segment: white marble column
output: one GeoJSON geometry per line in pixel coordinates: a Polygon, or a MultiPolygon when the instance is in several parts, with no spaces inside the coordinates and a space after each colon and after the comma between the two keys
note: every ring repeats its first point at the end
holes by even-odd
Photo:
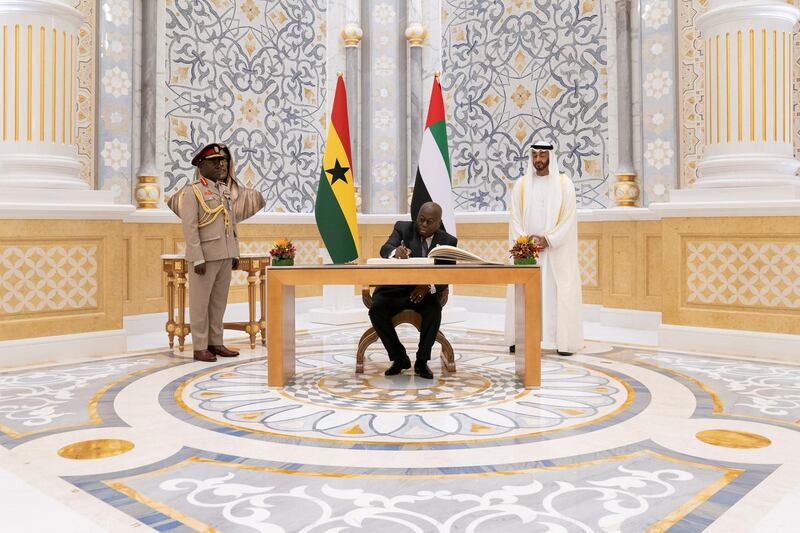
{"type": "Polygon", "coordinates": [[[90,186],[80,178],[80,166],[77,156],[77,104],[78,82],[77,75],[79,30],[82,19],[80,12],[64,2],[27,2],[19,0],[2,0],[0,4],[0,51],[2,74],[0,90],[0,187],[5,191],[13,189],[30,198],[36,198],[36,191],[42,189],[88,190],[90,186]]]}
{"type": "Polygon", "coordinates": [[[792,38],[794,26],[800,17],[800,10],[790,4],[776,0],[757,0],[735,1],[711,0],[708,11],[698,19],[697,24],[705,45],[705,143],[705,152],[698,166],[696,190],[713,189],[707,194],[715,194],[721,200],[781,199],[800,198],[800,181],[796,175],[800,162],[794,158],[792,108],[792,38]]]}
{"type": "Polygon", "coordinates": [[[614,70],[616,74],[617,132],[617,147],[618,163],[614,173],[615,177],[615,182],[613,186],[613,199],[617,207],[636,207],[639,201],[641,189],[637,182],[633,158],[633,118],[631,71],[631,0],[616,0],[614,5],[616,22],[616,66],[614,70]]]}
{"type": "Polygon", "coordinates": [[[141,209],[153,209],[161,207],[161,194],[162,188],[160,182],[161,174],[158,170],[156,164],[156,86],[158,26],[157,15],[158,6],[157,2],[142,0],[141,52],[141,103],[140,152],[140,164],[137,174],[137,183],[133,196],[137,207],[141,209]]]}
{"type": "Polygon", "coordinates": [[[427,28],[419,21],[420,13],[419,0],[413,0],[408,3],[409,11],[409,24],[404,33],[408,43],[409,65],[409,92],[408,96],[409,124],[408,143],[409,163],[408,167],[410,171],[407,177],[409,181],[405,184],[405,188],[408,192],[409,205],[414,183],[414,174],[418,165],[419,157],[419,151],[421,146],[425,117],[425,110],[423,106],[423,66],[422,61],[423,45],[427,36],[427,28]]]}
{"type": "Polygon", "coordinates": [[[341,35],[345,48],[345,80],[347,93],[348,113],[349,124],[351,124],[350,131],[351,151],[352,159],[351,163],[357,186],[361,184],[363,178],[361,173],[360,158],[360,144],[359,128],[355,127],[359,122],[359,106],[360,72],[361,68],[360,59],[360,45],[363,34],[358,21],[350,21],[341,29],[341,35]]]}

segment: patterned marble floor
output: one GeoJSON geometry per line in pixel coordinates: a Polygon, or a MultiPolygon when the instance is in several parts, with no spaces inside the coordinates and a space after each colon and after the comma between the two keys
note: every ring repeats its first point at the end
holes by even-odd
{"type": "MultiPolygon", "coordinates": [[[[403,532],[742,531],[754,530],[782,501],[797,498],[800,470],[800,367],[591,343],[582,353],[568,358],[547,355],[543,362],[543,387],[525,391],[514,378],[514,363],[498,334],[447,327],[446,333],[455,347],[458,372],[444,376],[434,363],[435,380],[425,381],[408,374],[385,378],[386,358],[378,348],[368,354],[365,374],[354,375],[354,350],[361,328],[306,332],[298,338],[298,376],[284,390],[267,389],[264,351],[243,349],[242,357],[207,365],[170,352],[143,353],[66,365],[15,369],[0,373],[0,470],[56,500],[103,531],[403,532]]],[[[792,530],[792,521],[773,517],[769,531],[792,530]]],[[[413,354],[414,332],[404,329],[402,337],[413,354]]]]}

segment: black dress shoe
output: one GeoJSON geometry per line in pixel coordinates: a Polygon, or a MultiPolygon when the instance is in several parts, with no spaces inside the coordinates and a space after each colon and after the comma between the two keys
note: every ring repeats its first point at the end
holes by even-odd
{"type": "Polygon", "coordinates": [[[404,370],[410,368],[411,366],[410,360],[407,358],[403,360],[395,360],[392,364],[384,373],[387,376],[398,375],[404,370]]]}
{"type": "Polygon", "coordinates": [[[557,351],[557,354],[561,356],[572,356],[573,354],[573,352],[571,352],[557,351]]]}
{"type": "Polygon", "coordinates": [[[511,353],[515,353],[515,345],[511,345],[510,347],[509,345],[509,352],[511,353]]]}
{"type": "Polygon", "coordinates": [[[433,374],[429,368],[426,361],[421,363],[416,362],[414,368],[415,374],[425,379],[433,379],[433,374]]]}

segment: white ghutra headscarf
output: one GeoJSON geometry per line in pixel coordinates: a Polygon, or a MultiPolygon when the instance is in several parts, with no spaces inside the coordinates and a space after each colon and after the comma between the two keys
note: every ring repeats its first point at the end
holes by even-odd
{"type": "MultiPolygon", "coordinates": [[[[559,167],[552,144],[542,141],[536,141],[528,152],[528,166],[525,174],[514,189],[513,194],[517,196],[523,228],[518,228],[527,234],[531,234],[530,230],[524,226],[526,220],[531,220],[531,209],[535,209],[541,202],[535,202],[533,196],[533,180],[546,180],[545,218],[546,224],[543,233],[551,231],[556,227],[561,213],[562,199],[562,185],[559,167]],[[533,152],[542,150],[549,151],[549,161],[548,174],[544,176],[537,176],[533,161],[533,152]]],[[[513,240],[518,235],[511,235],[513,240]]]]}

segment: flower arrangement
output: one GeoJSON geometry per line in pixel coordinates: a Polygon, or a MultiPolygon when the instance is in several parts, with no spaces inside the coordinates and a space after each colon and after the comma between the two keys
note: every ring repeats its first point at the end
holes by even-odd
{"type": "Polygon", "coordinates": [[[275,241],[273,248],[269,251],[272,258],[272,265],[293,265],[296,249],[290,240],[286,238],[282,238],[275,241]]]}
{"type": "Polygon", "coordinates": [[[524,235],[517,238],[513,246],[509,251],[514,260],[514,264],[536,264],[538,257],[538,249],[534,241],[533,236],[529,235],[524,235]]]}

